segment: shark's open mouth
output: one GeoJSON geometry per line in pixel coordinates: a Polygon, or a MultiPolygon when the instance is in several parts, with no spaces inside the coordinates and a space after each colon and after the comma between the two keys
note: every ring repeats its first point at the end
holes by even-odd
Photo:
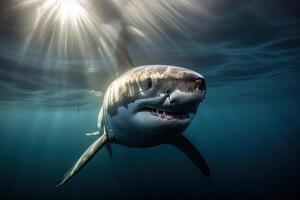
{"type": "Polygon", "coordinates": [[[154,108],[148,107],[143,107],[143,108],[138,111],[141,112],[147,112],[156,117],[158,117],[167,120],[177,120],[175,119],[182,120],[187,119],[191,116],[189,115],[193,112],[183,112],[169,111],[165,111],[154,108]]]}

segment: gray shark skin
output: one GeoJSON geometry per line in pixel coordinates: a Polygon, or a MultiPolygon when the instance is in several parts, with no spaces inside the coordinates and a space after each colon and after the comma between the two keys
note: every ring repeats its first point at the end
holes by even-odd
{"type": "Polygon", "coordinates": [[[202,156],[196,149],[182,134],[189,125],[194,117],[200,102],[205,98],[206,90],[206,83],[204,77],[198,73],[188,69],[174,66],[158,65],[149,65],[134,68],[123,74],[110,85],[105,94],[102,107],[99,113],[98,122],[99,133],[103,131],[102,135],[97,133],[91,135],[101,135],[83,154],[73,166],[65,175],[62,180],[57,186],[61,186],[69,180],[105,145],[111,154],[111,144],[117,144],[137,148],[142,148],[151,147],[162,144],[169,144],[181,150],[186,156],[192,160],[205,176],[209,176],[209,170],[202,156]]]}

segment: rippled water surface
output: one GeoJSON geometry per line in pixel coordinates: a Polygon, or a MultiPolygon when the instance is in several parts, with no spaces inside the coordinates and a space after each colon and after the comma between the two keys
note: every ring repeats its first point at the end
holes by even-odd
{"type": "Polygon", "coordinates": [[[185,35],[170,32],[171,43],[162,40],[159,45],[147,47],[147,51],[141,49],[133,40],[130,44],[130,51],[136,65],[155,64],[168,64],[190,68],[204,75],[207,81],[207,99],[201,104],[194,120],[185,134],[203,154],[211,171],[211,177],[204,177],[186,157],[171,146],[164,145],[146,149],[133,149],[113,144],[113,155],[111,159],[106,151],[102,151],[69,183],[62,188],[56,189],[55,185],[59,179],[94,139],[83,134],[96,130],[96,120],[102,101],[102,97],[109,82],[113,80],[111,73],[95,68],[91,70],[82,67],[83,60],[72,60],[73,63],[63,67],[51,67],[51,63],[45,66],[40,57],[36,56],[29,60],[19,61],[20,39],[14,35],[18,30],[13,20],[0,20],[0,195],[5,199],[132,199],[160,198],[174,199],[296,199],[299,187],[299,144],[300,123],[299,110],[300,94],[300,29],[299,4],[294,1],[278,1],[263,2],[257,1],[225,1],[224,5],[210,10],[212,17],[203,19],[192,17],[192,24],[185,25],[185,35]]]}

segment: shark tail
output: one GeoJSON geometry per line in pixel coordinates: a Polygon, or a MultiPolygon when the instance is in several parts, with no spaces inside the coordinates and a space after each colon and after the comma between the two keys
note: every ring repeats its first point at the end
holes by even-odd
{"type": "Polygon", "coordinates": [[[101,136],[93,143],[88,148],[82,155],[78,160],[64,176],[60,182],[55,186],[58,187],[59,187],[66,183],[68,181],[85,166],[88,162],[104,145],[108,143],[108,137],[105,131],[104,134],[101,136]]]}

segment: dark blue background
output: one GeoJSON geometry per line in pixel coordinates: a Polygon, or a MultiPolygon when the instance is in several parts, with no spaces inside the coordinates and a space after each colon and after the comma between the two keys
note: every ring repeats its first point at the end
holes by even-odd
{"type": "MultiPolygon", "coordinates": [[[[294,199],[299,198],[300,175],[299,148],[300,120],[299,116],[300,88],[300,32],[299,3],[295,1],[233,1],[226,1],[211,11],[215,19],[193,20],[193,24],[187,25],[186,30],[189,40],[175,33],[169,35],[174,39],[176,48],[167,43],[150,49],[148,54],[141,51],[133,42],[130,47],[134,62],[138,65],[147,64],[171,64],[194,69],[206,77],[208,86],[207,99],[200,107],[194,120],[185,134],[203,154],[211,170],[211,177],[204,177],[192,163],[182,153],[170,146],[165,145],[147,149],[135,149],[114,145],[112,159],[104,149],[69,183],[58,189],[54,187],[66,171],[95,138],[83,135],[96,129],[96,120],[101,103],[99,97],[92,96],[89,90],[104,90],[109,81],[105,79],[106,75],[99,72],[87,78],[80,68],[64,69],[52,69],[40,67],[38,63],[27,62],[19,63],[16,51],[20,47],[14,17],[0,20],[0,195],[5,199],[177,199],[294,199]],[[88,80],[95,78],[101,82],[100,86],[90,85],[88,80]]],[[[2,8],[6,6],[6,2],[1,2],[2,8]]]]}

